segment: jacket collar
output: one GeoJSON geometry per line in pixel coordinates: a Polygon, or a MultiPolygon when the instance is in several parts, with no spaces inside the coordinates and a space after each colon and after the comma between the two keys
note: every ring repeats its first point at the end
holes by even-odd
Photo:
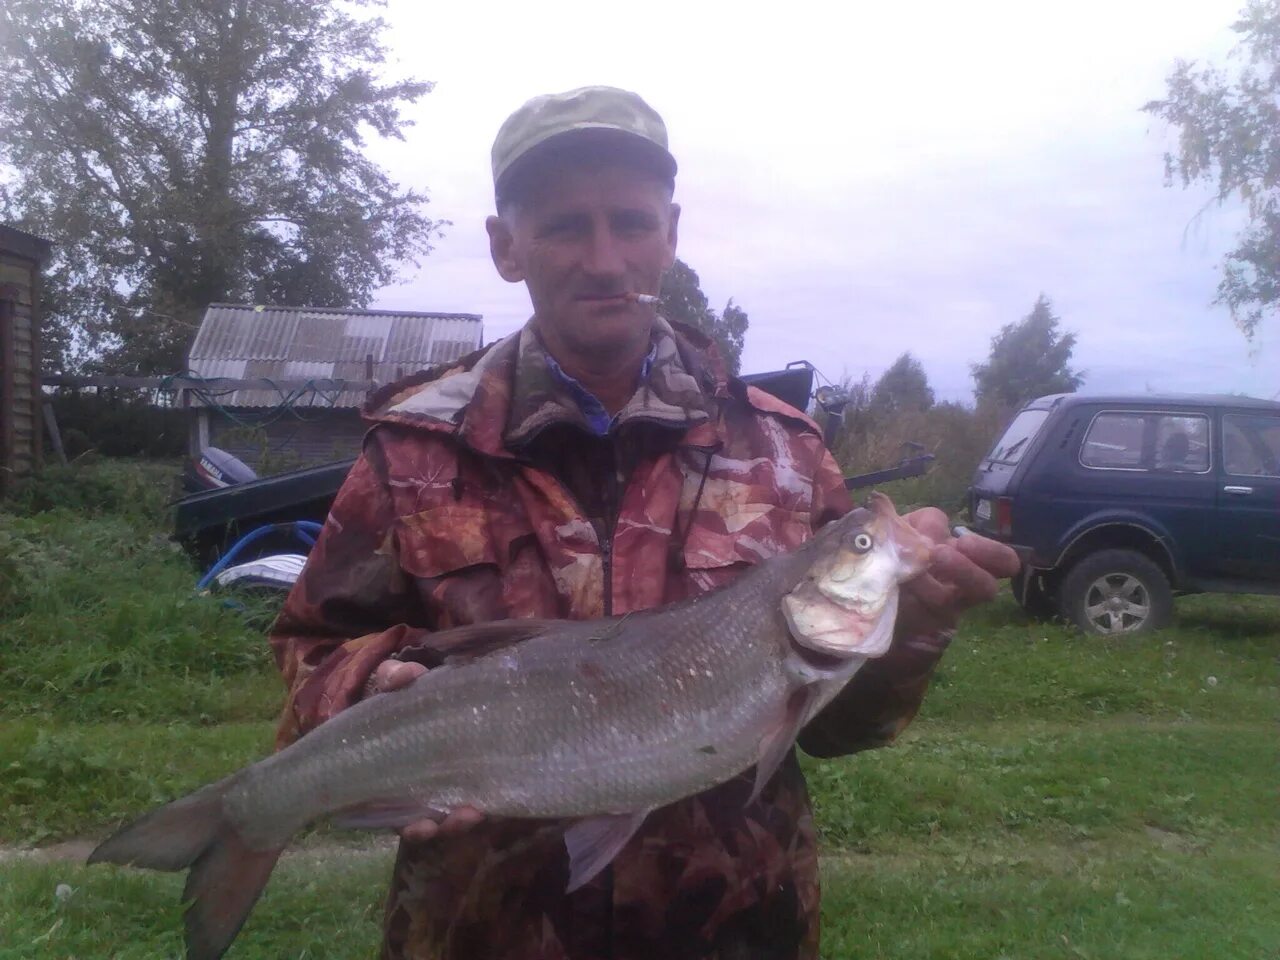
{"type": "MultiPolygon", "coordinates": [[[[547,367],[545,350],[529,322],[522,329],[459,361],[453,367],[421,372],[383,388],[371,396],[363,411],[366,419],[450,434],[472,449],[491,456],[510,458],[550,424],[568,422],[586,425],[581,410],[547,367]]],[[[726,369],[710,339],[695,329],[657,317],[653,327],[655,355],[648,375],[616,418],[613,426],[632,420],[654,422],[685,431],[683,444],[711,448],[724,441],[720,402],[730,396],[726,369]]]]}
{"type": "MultiPolygon", "coordinates": [[[[652,331],[652,357],[647,376],[642,377],[630,399],[613,419],[612,430],[628,422],[642,420],[674,428],[689,428],[713,418],[714,408],[694,374],[690,373],[678,348],[673,329],[667,321],[657,318],[652,331]]],[[[546,428],[556,423],[572,423],[592,433],[584,413],[563,378],[556,375],[544,346],[530,324],[520,334],[520,344],[511,403],[506,421],[505,444],[511,448],[524,447],[546,428]]]]}

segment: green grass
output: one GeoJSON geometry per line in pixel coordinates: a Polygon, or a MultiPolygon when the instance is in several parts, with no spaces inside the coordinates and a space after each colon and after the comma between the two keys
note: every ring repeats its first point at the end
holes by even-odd
{"type": "Polygon", "coordinates": [[[1078,840],[1116,832],[1139,832],[1146,826],[1181,832],[1248,830],[1274,813],[1274,776],[1274,728],[1263,725],[1224,730],[1215,725],[1194,725],[1184,730],[1163,725],[1100,722],[1088,725],[1001,724],[966,727],[963,731],[920,729],[902,746],[842,762],[813,764],[809,771],[821,832],[828,848],[873,849],[879,841],[939,835],[978,840],[996,830],[1005,835],[1031,835],[1056,840],[1078,840]]]}
{"type": "Polygon", "coordinates": [[[34,716],[77,722],[126,721],[213,723],[268,717],[280,684],[269,679],[269,656],[258,626],[265,618],[259,606],[247,611],[218,598],[192,594],[199,573],[168,538],[165,501],[173,466],[102,464],[82,473],[58,471],[48,490],[34,485],[0,517],[0,717],[34,716]]]}
{"type": "Polygon", "coordinates": [[[21,720],[4,722],[0,729],[0,770],[4,771],[0,794],[0,842],[29,844],[102,833],[105,827],[188,792],[271,752],[272,725],[264,722],[201,727],[184,724],[56,723],[21,720]]]}
{"type": "MultiPolygon", "coordinates": [[[[1280,956],[1280,819],[1277,815],[1280,603],[1271,598],[1203,597],[1178,600],[1176,626],[1156,637],[1105,640],[1026,620],[1006,596],[965,623],[914,726],[892,747],[836,761],[806,761],[824,853],[824,956],[831,958],[1161,958],[1272,958],[1280,956]]],[[[266,753],[281,692],[260,630],[264,611],[239,611],[190,593],[197,572],[163,541],[163,470],[104,464],[83,481],[58,481],[91,502],[26,504],[0,515],[0,537],[25,558],[20,579],[0,580],[14,602],[0,605],[0,844],[20,846],[101,835],[117,822],[266,753]]],[[[178,953],[180,878],[112,868],[0,858],[0,958],[147,958],[178,953]],[[70,898],[56,899],[57,884],[71,885],[70,898]]],[[[284,862],[231,955],[243,958],[353,958],[373,955],[390,855],[357,836],[335,854],[330,846],[345,835],[324,833],[284,862]]]]}
{"type": "Polygon", "coordinates": [[[1001,960],[1084,958],[1088,960],[1180,960],[1228,958],[1271,960],[1280,941],[1280,922],[1275,913],[1277,843],[1257,848],[1239,841],[1216,841],[1188,849],[1173,847],[1157,838],[1138,835],[1074,844],[1048,843],[1002,836],[984,844],[937,841],[916,847],[902,845],[892,855],[832,856],[825,861],[823,954],[827,957],[1001,960]]]}
{"type": "MultiPolygon", "coordinates": [[[[35,958],[46,960],[146,960],[182,956],[181,876],[56,864],[0,863],[0,960],[35,958]],[[61,901],[55,893],[60,883],[71,887],[71,894],[61,901]]],[[[229,956],[236,958],[316,960],[375,957],[379,937],[382,901],[392,858],[388,852],[370,856],[357,851],[346,857],[325,859],[322,870],[311,857],[291,857],[283,861],[229,956]]]]}

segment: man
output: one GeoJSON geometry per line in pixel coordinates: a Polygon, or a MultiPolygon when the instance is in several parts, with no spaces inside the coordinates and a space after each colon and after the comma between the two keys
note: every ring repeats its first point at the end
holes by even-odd
{"type": "MultiPolygon", "coordinates": [[[[655,606],[724,585],[753,563],[796,546],[851,506],[838,470],[812,421],[782,402],[728,377],[713,345],[697,331],[674,326],[633,296],[656,293],[675,256],[680,209],[671,201],[676,169],[661,119],[635,94],[599,86],[532,100],[505,122],[492,149],[497,213],[487,221],[492,257],[501,277],[527,286],[534,314],[524,329],[442,372],[418,373],[373,397],[365,413],[375,424],[271,637],[290,691],[280,736],[284,743],[367,695],[399,688],[445,658],[483,651],[433,646],[433,631],[503,618],[591,618],[655,606]]],[[[554,958],[813,958],[818,946],[818,878],[813,826],[802,776],[793,755],[753,803],[751,774],[652,814],[608,870],[573,895],[564,895],[568,868],[559,824],[484,819],[482,811],[456,810],[440,825],[424,821],[404,829],[387,906],[382,956],[420,960],[550,960],[554,958]]],[[[904,593],[894,647],[867,667],[800,739],[810,753],[833,755],[887,743],[911,719],[960,610],[995,595],[996,577],[1013,574],[1018,562],[1008,549],[977,537],[952,540],[940,511],[913,514],[912,523],[942,544],[935,566],[904,593]]]]}

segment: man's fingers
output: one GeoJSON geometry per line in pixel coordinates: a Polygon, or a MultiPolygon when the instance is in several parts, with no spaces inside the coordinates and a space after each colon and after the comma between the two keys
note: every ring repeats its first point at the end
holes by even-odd
{"type": "Polygon", "coordinates": [[[954,544],[943,544],[936,549],[928,572],[905,583],[899,617],[902,627],[909,632],[931,633],[953,628],[958,618],[966,609],[995,598],[999,589],[999,582],[992,574],[974,562],[954,544]]]}
{"type": "Polygon", "coordinates": [[[943,582],[933,576],[931,571],[914,578],[903,585],[903,592],[908,595],[916,602],[931,610],[944,611],[955,605],[957,598],[957,589],[953,584],[943,582]]]}
{"type": "Polygon", "coordinates": [[[966,534],[953,542],[956,549],[974,563],[995,577],[1000,578],[1007,578],[1015,576],[1021,568],[1021,562],[1016,552],[1006,545],[976,534],[966,534]]]}
{"type": "Polygon", "coordinates": [[[957,597],[957,589],[952,585],[943,583],[926,573],[903,584],[898,610],[897,631],[900,635],[933,635],[940,631],[954,628],[960,607],[957,597]]]}
{"type": "Polygon", "coordinates": [[[402,839],[411,842],[424,842],[432,839],[440,833],[440,825],[433,820],[427,819],[422,819],[409,824],[401,828],[399,832],[402,839]]]}
{"type": "Polygon", "coordinates": [[[931,636],[954,628],[959,617],[966,609],[995,598],[999,589],[998,578],[1014,576],[1020,568],[1019,556],[1009,547],[976,534],[953,537],[947,515],[937,508],[923,508],[904,515],[906,522],[937,545],[927,572],[904,584],[899,612],[899,635],[917,634],[931,636]]]}
{"type": "Polygon", "coordinates": [[[951,540],[950,525],[946,514],[938,508],[930,507],[925,507],[906,514],[903,519],[919,532],[937,543],[945,543],[951,540]]]}
{"type": "Polygon", "coordinates": [[[997,596],[999,589],[998,579],[960,550],[957,544],[940,547],[935,552],[929,573],[937,580],[953,585],[956,589],[956,599],[962,608],[992,600],[997,596]]]}
{"type": "Polygon", "coordinates": [[[440,821],[428,818],[420,819],[401,828],[399,832],[402,839],[411,842],[425,842],[440,836],[460,833],[470,829],[478,824],[484,819],[484,815],[474,807],[462,806],[450,812],[440,821]]]}
{"type": "Polygon", "coordinates": [[[393,661],[389,660],[379,664],[372,677],[371,688],[374,693],[381,693],[396,690],[407,686],[428,671],[423,664],[408,662],[393,661]]]}
{"type": "Polygon", "coordinates": [[[484,818],[483,813],[474,807],[468,806],[462,806],[450,812],[440,824],[440,832],[446,834],[463,832],[479,824],[484,818]]]}
{"type": "Polygon", "coordinates": [[[904,515],[903,519],[918,531],[938,544],[955,546],[964,556],[991,575],[997,578],[1008,578],[1017,574],[1021,566],[1017,553],[1006,545],[974,533],[967,533],[958,538],[952,536],[950,523],[945,513],[936,508],[926,507],[904,515]]]}

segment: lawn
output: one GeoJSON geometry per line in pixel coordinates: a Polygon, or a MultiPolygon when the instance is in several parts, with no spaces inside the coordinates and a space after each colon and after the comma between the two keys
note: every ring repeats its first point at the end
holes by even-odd
{"type": "MultiPolygon", "coordinates": [[[[824,956],[831,958],[1200,958],[1259,960],[1280,956],[1280,820],[1277,816],[1277,655],[1280,651],[1280,602],[1269,598],[1198,597],[1179,600],[1176,626],[1151,638],[1097,640],[1026,620],[1006,596],[965,623],[916,724],[891,748],[832,762],[806,761],[824,847],[824,956]]],[[[281,692],[261,636],[265,612],[190,594],[197,573],[164,537],[164,501],[173,467],[103,463],[52,481],[0,511],[0,958],[152,958],[179,954],[181,878],[22,854],[23,850],[100,837],[115,823],[266,753],[281,692]]],[[[366,836],[319,832],[287,856],[230,955],[245,959],[372,957],[391,848],[366,836]]]]}

